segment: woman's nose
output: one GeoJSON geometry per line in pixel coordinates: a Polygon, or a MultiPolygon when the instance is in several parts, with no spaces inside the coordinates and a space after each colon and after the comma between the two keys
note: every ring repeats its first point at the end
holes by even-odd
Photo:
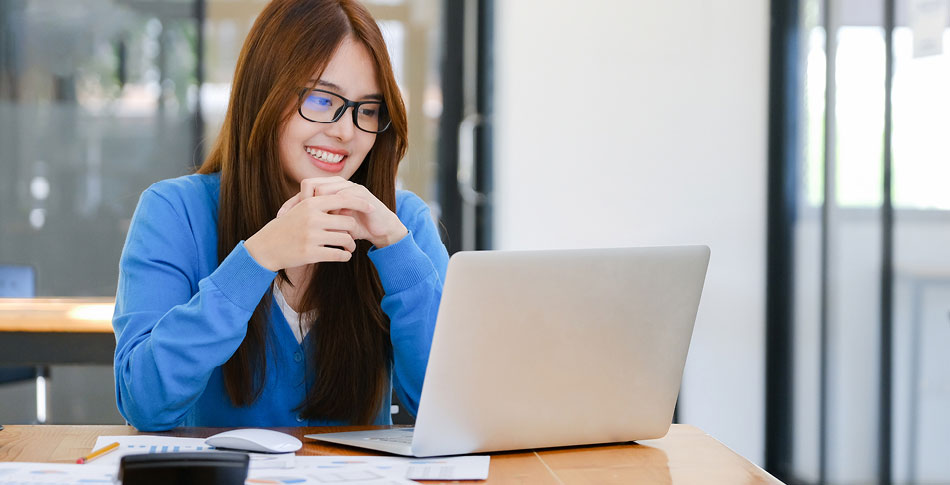
{"type": "Polygon", "coordinates": [[[326,130],[327,135],[343,140],[349,140],[353,135],[356,129],[353,122],[352,111],[350,111],[356,108],[348,107],[344,112],[340,118],[335,122],[330,124],[329,129],[326,130]]]}

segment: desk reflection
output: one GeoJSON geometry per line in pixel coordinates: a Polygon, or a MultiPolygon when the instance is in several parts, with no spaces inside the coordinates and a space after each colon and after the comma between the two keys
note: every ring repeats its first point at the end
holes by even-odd
{"type": "Polygon", "coordinates": [[[539,458],[565,483],[627,484],[634,483],[644,483],[668,485],[673,483],[668,454],[662,449],[650,445],[625,443],[614,445],[597,445],[538,451],[539,458]]]}

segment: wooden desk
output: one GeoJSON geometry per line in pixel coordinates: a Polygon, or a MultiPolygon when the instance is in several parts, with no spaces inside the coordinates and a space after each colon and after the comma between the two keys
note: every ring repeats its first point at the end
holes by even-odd
{"type": "Polygon", "coordinates": [[[114,298],[78,298],[62,299],[40,298],[0,298],[0,365],[30,365],[93,364],[112,365],[115,346],[115,339],[111,323],[114,298]]]}
{"type": "MultiPolygon", "coordinates": [[[[646,440],[638,444],[599,445],[520,452],[493,453],[488,480],[463,483],[518,484],[704,484],[752,485],[782,483],[697,428],[686,425],[674,425],[667,436],[658,440],[646,440]]],[[[0,432],[0,461],[21,461],[71,463],[91,450],[99,435],[138,435],[134,428],[123,426],[9,426],[0,432]]],[[[347,427],[343,428],[277,428],[301,439],[305,444],[297,455],[356,455],[369,454],[358,449],[314,442],[303,438],[304,434],[364,429],[372,427],[347,427]]],[[[188,437],[206,437],[224,430],[220,428],[181,428],[165,433],[146,433],[188,437]]]]}

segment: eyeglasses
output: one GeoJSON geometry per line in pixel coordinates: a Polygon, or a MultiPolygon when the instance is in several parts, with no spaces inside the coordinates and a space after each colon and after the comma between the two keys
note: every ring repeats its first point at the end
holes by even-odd
{"type": "Polygon", "coordinates": [[[354,125],[360,130],[370,133],[382,133],[391,125],[391,119],[385,104],[379,100],[353,102],[335,93],[319,89],[301,89],[301,101],[298,111],[301,116],[308,121],[322,123],[333,123],[338,121],[344,114],[348,108],[353,108],[352,114],[354,125]]]}

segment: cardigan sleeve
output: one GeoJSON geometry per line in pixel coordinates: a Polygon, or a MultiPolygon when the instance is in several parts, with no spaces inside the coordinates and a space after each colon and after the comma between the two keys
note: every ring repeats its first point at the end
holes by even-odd
{"type": "Polygon", "coordinates": [[[117,406],[123,418],[140,430],[165,430],[179,425],[204,391],[213,370],[226,362],[243,341],[249,318],[277,274],[259,266],[240,242],[212,274],[198,280],[199,274],[195,236],[185,216],[184,203],[155,190],[153,186],[142,195],[132,220],[120,261],[119,275],[113,324],[117,340],[114,363],[117,406]]]}
{"type": "Polygon", "coordinates": [[[426,204],[416,196],[408,192],[402,192],[397,214],[410,233],[397,243],[383,248],[370,250],[369,256],[377,270],[385,293],[380,306],[390,319],[390,334],[393,350],[393,384],[400,401],[413,416],[417,412],[448,261],[448,254],[426,204]]]}

